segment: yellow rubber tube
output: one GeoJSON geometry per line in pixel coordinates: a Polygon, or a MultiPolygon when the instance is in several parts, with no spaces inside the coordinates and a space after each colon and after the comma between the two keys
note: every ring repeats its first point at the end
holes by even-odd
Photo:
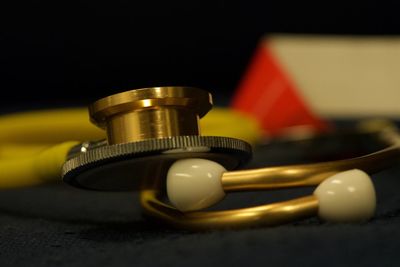
{"type": "Polygon", "coordinates": [[[7,188],[31,186],[47,182],[60,180],[60,175],[62,166],[65,162],[68,151],[80,142],[65,142],[46,149],[37,154],[26,157],[1,160],[0,163],[0,188],[7,188]]]}
{"type": "MultiPolygon", "coordinates": [[[[66,109],[47,110],[27,112],[1,116],[0,119],[0,145],[8,143],[15,144],[25,144],[29,143],[40,144],[53,144],[69,140],[76,140],[83,141],[105,139],[105,132],[92,124],[89,120],[88,112],[86,108],[70,108],[66,109]]],[[[204,118],[200,120],[200,124],[202,131],[202,135],[215,136],[224,136],[238,138],[246,141],[250,143],[255,143],[261,137],[261,130],[256,120],[246,115],[234,110],[225,108],[214,108],[204,118]]]]}
{"type": "MultiPolygon", "coordinates": [[[[70,148],[80,142],[90,140],[99,140],[105,138],[105,132],[90,123],[87,108],[69,108],[62,109],[26,112],[1,116],[0,121],[0,188],[6,188],[35,185],[47,181],[59,179],[62,165],[70,148]],[[78,140],[75,142],[65,142],[70,140],[78,140]]],[[[202,130],[202,135],[232,137],[244,140],[252,144],[256,143],[261,135],[260,127],[255,120],[231,109],[215,108],[199,122],[202,130]]]]}
{"type": "Polygon", "coordinates": [[[66,141],[73,140],[81,141],[105,139],[105,132],[90,123],[87,109],[83,108],[69,108],[67,109],[62,109],[35,111],[0,116],[0,145],[9,144],[55,144],[66,141]]]}
{"type": "MultiPolygon", "coordinates": [[[[68,109],[63,109],[36,111],[0,116],[0,145],[43,144],[54,144],[70,140],[74,140],[83,141],[105,139],[105,132],[90,123],[88,113],[86,108],[70,108],[68,109]]],[[[246,115],[231,109],[223,108],[215,108],[206,116],[200,120],[200,124],[202,131],[202,135],[217,136],[224,136],[238,138],[251,143],[257,142],[262,134],[259,126],[256,120],[246,115]]]]}

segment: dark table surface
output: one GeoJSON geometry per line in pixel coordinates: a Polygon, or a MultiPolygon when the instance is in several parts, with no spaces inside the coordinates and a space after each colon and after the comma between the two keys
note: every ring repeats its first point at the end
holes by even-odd
{"type": "MultiPolygon", "coordinates": [[[[53,184],[34,187],[0,191],[0,266],[144,266],[240,266],[247,265],[280,266],[292,265],[303,266],[400,266],[400,193],[400,166],[395,166],[373,175],[378,198],[378,204],[376,216],[368,222],[360,224],[334,224],[324,223],[314,218],[272,228],[265,227],[239,230],[211,231],[198,233],[173,229],[161,224],[147,221],[142,217],[137,193],[113,193],[86,191],[73,188],[64,184],[53,184]]],[[[255,167],[285,163],[291,163],[302,159],[311,150],[288,144],[278,144],[255,149],[254,160],[246,167],[255,167]]],[[[266,192],[230,194],[218,208],[241,207],[287,199],[312,193],[312,188],[298,189],[266,192]]],[[[339,147],[328,140],[318,151],[339,149],[339,147]]],[[[310,156],[325,159],[316,152],[310,156]]]]}

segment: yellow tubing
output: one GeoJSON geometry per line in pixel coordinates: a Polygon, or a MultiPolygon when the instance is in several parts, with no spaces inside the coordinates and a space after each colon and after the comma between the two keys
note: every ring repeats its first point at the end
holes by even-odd
{"type": "Polygon", "coordinates": [[[26,157],[1,160],[0,163],[0,188],[8,188],[28,186],[36,185],[44,182],[55,181],[60,178],[61,167],[65,161],[68,151],[79,142],[65,142],[46,149],[35,155],[26,157]]]}
{"type": "MultiPolygon", "coordinates": [[[[9,144],[17,145],[26,144],[54,144],[69,140],[76,140],[83,141],[105,139],[105,132],[90,123],[88,113],[86,108],[68,108],[66,109],[60,109],[26,112],[0,116],[0,145],[9,144]]],[[[202,135],[209,135],[224,136],[238,138],[246,141],[250,143],[255,143],[261,137],[261,130],[256,120],[248,116],[231,109],[223,108],[213,108],[200,122],[202,131],[202,135]]]]}
{"type": "Polygon", "coordinates": [[[55,144],[50,144],[52,143],[46,144],[42,143],[38,144],[34,143],[35,144],[31,144],[25,143],[27,144],[9,143],[1,143],[0,146],[0,160],[5,159],[27,157],[35,155],[47,148],[55,144]]]}
{"type": "MultiPolygon", "coordinates": [[[[90,123],[87,108],[68,108],[64,109],[34,111],[0,116],[0,188],[5,188],[35,185],[43,182],[60,178],[61,167],[70,148],[80,141],[105,139],[105,132],[90,123]],[[77,142],[65,142],[70,140],[77,140],[77,142]]],[[[252,144],[256,143],[262,134],[260,128],[255,120],[234,110],[223,108],[215,108],[200,121],[202,135],[232,137],[244,140],[252,144]]]]}
{"type": "Polygon", "coordinates": [[[6,143],[17,144],[38,144],[42,143],[47,144],[55,144],[70,140],[77,140],[81,141],[92,140],[96,140],[105,138],[105,132],[90,123],[87,109],[83,108],[69,108],[65,109],[61,109],[37,111],[25,112],[0,116],[0,146],[6,143]]]}
{"type": "Polygon", "coordinates": [[[205,117],[200,120],[201,132],[202,135],[211,136],[221,136],[237,138],[245,141],[253,145],[257,143],[260,139],[262,135],[261,127],[260,126],[256,119],[232,109],[224,108],[213,108],[205,117]]]}

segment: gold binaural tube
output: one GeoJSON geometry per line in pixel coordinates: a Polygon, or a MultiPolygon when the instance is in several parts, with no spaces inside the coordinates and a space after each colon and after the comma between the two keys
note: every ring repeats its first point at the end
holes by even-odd
{"type": "Polygon", "coordinates": [[[360,157],[350,159],[310,164],[271,167],[247,170],[225,172],[222,177],[222,184],[225,191],[261,190],[286,188],[291,187],[312,186],[317,185],[330,176],[336,173],[347,170],[358,168],[370,173],[376,172],[384,168],[400,158],[400,149],[396,144],[383,150],[360,157]]]}
{"type": "MultiPolygon", "coordinates": [[[[246,208],[220,211],[200,211],[183,213],[169,205],[165,204],[159,197],[159,188],[149,190],[143,190],[140,194],[141,204],[146,214],[156,218],[176,227],[194,230],[249,227],[260,226],[271,226],[281,224],[315,215],[318,213],[318,199],[312,195],[281,202],[246,208]]],[[[343,160],[310,164],[304,164],[262,168],[258,169],[225,172],[222,177],[222,186],[226,192],[274,189],[317,185],[330,176],[341,171],[358,168],[370,173],[376,172],[400,159],[400,138],[397,132],[383,132],[388,147],[373,153],[364,156],[343,160]]]]}
{"type": "Polygon", "coordinates": [[[237,228],[256,226],[272,226],[290,222],[312,216],[317,214],[318,210],[318,201],[316,197],[312,195],[282,202],[269,204],[246,208],[220,211],[202,211],[183,213],[179,211],[171,206],[164,203],[157,198],[157,191],[153,190],[145,190],[140,192],[140,200],[146,214],[161,220],[173,226],[185,229],[198,230],[216,229],[237,228]]]}

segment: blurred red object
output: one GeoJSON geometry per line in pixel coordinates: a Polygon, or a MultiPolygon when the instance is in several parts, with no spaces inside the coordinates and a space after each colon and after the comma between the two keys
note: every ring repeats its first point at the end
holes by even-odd
{"type": "Polygon", "coordinates": [[[250,115],[257,119],[267,135],[274,136],[284,134],[298,126],[304,126],[309,130],[315,132],[324,131],[328,129],[328,124],[321,118],[316,115],[302,98],[298,89],[285,70],[279,63],[277,59],[268,47],[268,42],[264,41],[258,48],[233,98],[231,106],[235,109],[250,115]]]}

